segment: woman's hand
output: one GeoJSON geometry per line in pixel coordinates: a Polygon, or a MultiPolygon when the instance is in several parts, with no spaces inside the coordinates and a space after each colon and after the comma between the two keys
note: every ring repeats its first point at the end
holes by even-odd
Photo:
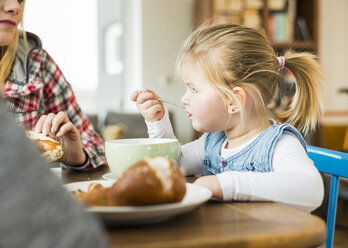
{"type": "Polygon", "coordinates": [[[148,89],[143,90],[145,91],[139,91],[141,90],[136,91],[131,94],[131,100],[135,102],[139,111],[146,120],[150,122],[154,122],[159,120],[163,118],[165,111],[165,109],[162,103],[158,100],[156,100],[160,97],[155,93],[148,89]]]}
{"type": "Polygon", "coordinates": [[[213,195],[213,197],[223,200],[222,190],[221,189],[217,176],[213,175],[208,175],[210,176],[202,176],[195,180],[194,184],[200,185],[210,189],[212,191],[213,195]]]}
{"type": "Polygon", "coordinates": [[[49,135],[53,137],[56,137],[61,144],[64,152],[63,156],[58,161],[68,165],[82,165],[86,160],[86,155],[83,149],[80,137],[80,133],[74,125],[69,119],[65,112],[60,112],[56,114],[51,113],[47,115],[42,115],[38,121],[35,127],[35,131],[40,132],[46,135],[49,135]]]}

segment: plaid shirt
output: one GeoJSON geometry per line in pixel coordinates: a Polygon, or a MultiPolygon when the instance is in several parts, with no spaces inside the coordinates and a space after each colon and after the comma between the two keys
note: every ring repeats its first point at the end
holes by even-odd
{"type": "Polygon", "coordinates": [[[52,112],[56,114],[60,111],[64,111],[67,115],[69,119],[77,128],[80,132],[82,143],[85,151],[88,156],[89,161],[81,167],[76,167],[65,165],[63,167],[76,170],[92,169],[106,164],[104,145],[103,141],[94,130],[88,119],[82,112],[77,102],[71,87],[56,64],[46,51],[42,49],[40,39],[28,32],[28,40],[30,51],[29,53],[24,50],[22,44],[22,39],[20,39],[17,54],[12,71],[6,83],[6,86],[3,94],[4,98],[8,104],[10,111],[22,126],[26,129],[33,129],[41,115],[46,115],[52,112]]]}

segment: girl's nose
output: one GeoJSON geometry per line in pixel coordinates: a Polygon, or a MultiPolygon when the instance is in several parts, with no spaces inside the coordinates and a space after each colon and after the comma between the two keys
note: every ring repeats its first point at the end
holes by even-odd
{"type": "Polygon", "coordinates": [[[187,106],[188,105],[188,101],[187,98],[186,93],[181,97],[181,101],[184,106],[187,106]]]}
{"type": "Polygon", "coordinates": [[[7,0],[3,1],[3,6],[4,12],[9,13],[14,15],[18,15],[21,11],[22,8],[18,0],[7,0]]]}

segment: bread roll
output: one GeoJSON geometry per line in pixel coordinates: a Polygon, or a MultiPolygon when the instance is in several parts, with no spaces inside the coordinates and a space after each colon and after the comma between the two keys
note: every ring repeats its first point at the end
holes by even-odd
{"type": "Polygon", "coordinates": [[[88,187],[88,192],[83,192],[79,190],[75,192],[76,197],[88,205],[129,206],[136,206],[158,204],[179,202],[184,198],[186,191],[186,180],[184,175],[177,165],[171,160],[165,157],[157,157],[144,159],[134,164],[124,171],[118,180],[109,188],[105,188],[100,185],[92,184],[88,187]]]}
{"type": "Polygon", "coordinates": [[[49,136],[42,134],[44,133],[39,133],[35,131],[31,130],[30,131],[26,131],[28,138],[32,140],[40,149],[44,151],[43,155],[48,161],[52,162],[56,161],[62,157],[64,153],[61,144],[56,140],[49,136]]]}
{"type": "Polygon", "coordinates": [[[156,204],[178,202],[182,200],[186,192],[186,180],[182,172],[176,164],[171,160],[165,157],[159,156],[160,157],[146,158],[136,163],[123,172],[119,179],[114,184],[110,189],[109,194],[109,205],[126,206],[132,206],[156,204]]]}
{"type": "Polygon", "coordinates": [[[91,184],[90,184],[88,188],[88,192],[85,192],[81,190],[78,190],[74,192],[76,198],[88,205],[95,206],[105,206],[109,205],[108,202],[108,188],[104,188],[101,184],[93,183],[91,184]]]}

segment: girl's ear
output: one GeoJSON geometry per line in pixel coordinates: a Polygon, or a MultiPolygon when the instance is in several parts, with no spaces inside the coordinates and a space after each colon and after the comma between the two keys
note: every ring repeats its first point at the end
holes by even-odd
{"type": "Polygon", "coordinates": [[[232,114],[240,112],[242,107],[244,107],[245,104],[247,99],[247,95],[245,90],[241,87],[235,87],[234,86],[233,91],[235,95],[238,100],[238,102],[235,102],[237,101],[231,99],[229,102],[228,107],[228,111],[231,115],[232,114]]]}

